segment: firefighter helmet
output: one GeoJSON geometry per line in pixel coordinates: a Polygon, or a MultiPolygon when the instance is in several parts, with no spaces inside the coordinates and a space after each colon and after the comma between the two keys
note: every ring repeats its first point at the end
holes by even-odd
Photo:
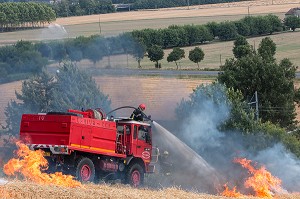
{"type": "Polygon", "coordinates": [[[144,111],[146,108],[145,104],[140,104],[139,107],[140,110],[144,111]]]}

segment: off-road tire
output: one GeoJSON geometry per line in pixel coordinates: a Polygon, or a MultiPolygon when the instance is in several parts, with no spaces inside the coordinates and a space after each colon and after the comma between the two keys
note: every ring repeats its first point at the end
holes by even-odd
{"type": "Polygon", "coordinates": [[[141,165],[137,163],[134,163],[129,165],[126,171],[125,178],[125,183],[128,184],[129,184],[134,187],[139,187],[143,185],[144,183],[144,170],[141,165]]]}
{"type": "Polygon", "coordinates": [[[76,161],[75,170],[75,176],[77,179],[78,180],[82,182],[94,182],[95,178],[95,168],[94,164],[91,159],[85,157],[81,157],[76,161]]]}

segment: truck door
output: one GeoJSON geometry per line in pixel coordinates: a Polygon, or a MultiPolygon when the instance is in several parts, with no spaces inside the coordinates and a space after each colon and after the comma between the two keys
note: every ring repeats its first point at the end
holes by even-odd
{"type": "Polygon", "coordinates": [[[130,143],[132,142],[131,130],[131,126],[129,125],[125,125],[125,139],[126,153],[128,154],[132,154],[132,147],[130,143]]]}
{"type": "Polygon", "coordinates": [[[137,129],[137,140],[136,151],[136,155],[137,157],[141,157],[146,162],[150,162],[152,146],[151,143],[150,134],[151,130],[149,129],[152,127],[148,126],[140,125],[137,129]]]}
{"type": "Polygon", "coordinates": [[[91,145],[91,129],[87,128],[82,128],[81,135],[81,147],[90,147],[91,145]]]}

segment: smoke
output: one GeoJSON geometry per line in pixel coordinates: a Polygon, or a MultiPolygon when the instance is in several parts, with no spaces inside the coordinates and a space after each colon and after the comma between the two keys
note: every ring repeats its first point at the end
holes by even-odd
{"type": "Polygon", "coordinates": [[[230,109],[224,104],[218,105],[213,102],[206,99],[201,99],[201,110],[193,111],[186,123],[182,129],[184,132],[185,137],[191,146],[194,146],[197,151],[204,147],[220,147],[221,143],[220,141],[225,135],[219,131],[218,128],[222,121],[227,118],[230,109]]]}
{"type": "Polygon", "coordinates": [[[4,185],[8,183],[8,181],[4,179],[1,179],[0,177],[0,185],[4,185]]]}
{"type": "MultiPolygon", "coordinates": [[[[235,157],[244,157],[252,160],[258,164],[263,165],[275,176],[279,177],[282,181],[282,187],[289,191],[300,191],[300,185],[299,181],[300,177],[300,161],[292,154],[287,151],[282,144],[276,144],[265,150],[258,151],[254,150],[249,150],[255,145],[257,146],[263,133],[258,133],[254,135],[243,136],[241,132],[223,132],[219,130],[222,123],[228,119],[231,108],[225,103],[217,103],[210,98],[205,96],[197,95],[201,97],[196,99],[195,104],[202,104],[196,107],[185,120],[186,122],[181,126],[179,135],[182,139],[186,143],[193,149],[213,168],[222,176],[219,180],[225,180],[220,183],[228,183],[241,189],[245,178],[248,174],[241,166],[232,162],[235,157]]],[[[225,96],[218,93],[225,91],[217,90],[215,94],[217,96],[225,96]]]]}
{"type": "Polygon", "coordinates": [[[55,24],[51,24],[46,28],[42,29],[41,35],[40,38],[42,40],[47,40],[62,39],[68,37],[68,33],[64,27],[64,26],[54,23],[55,24]]]}
{"type": "Polygon", "coordinates": [[[295,191],[299,192],[300,190],[300,160],[291,153],[287,151],[285,147],[281,144],[279,144],[281,143],[277,144],[272,147],[262,151],[256,156],[253,159],[258,162],[264,164],[272,174],[278,177],[282,180],[282,186],[288,191],[295,191]]]}

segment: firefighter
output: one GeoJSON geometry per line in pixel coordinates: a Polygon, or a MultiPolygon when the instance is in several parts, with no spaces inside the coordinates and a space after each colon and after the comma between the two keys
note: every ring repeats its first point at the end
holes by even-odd
{"type": "Polygon", "coordinates": [[[160,163],[162,174],[166,176],[170,176],[171,174],[172,166],[173,166],[172,162],[171,162],[169,157],[169,153],[168,151],[164,151],[162,155],[161,153],[160,159],[160,163]]]}
{"type": "Polygon", "coordinates": [[[144,117],[144,113],[143,112],[146,108],[145,104],[140,104],[138,108],[134,110],[130,117],[132,119],[138,121],[143,121],[144,117]]]}

